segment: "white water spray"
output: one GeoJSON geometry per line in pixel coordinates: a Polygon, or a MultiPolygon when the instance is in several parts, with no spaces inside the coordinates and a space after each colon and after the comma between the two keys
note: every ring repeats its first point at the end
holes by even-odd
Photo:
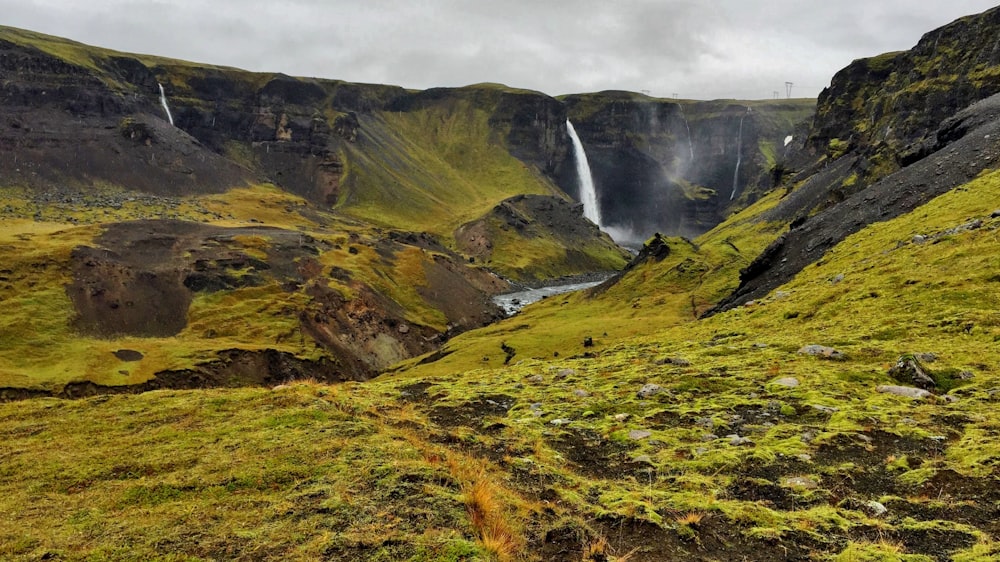
{"type": "Polygon", "coordinates": [[[174,123],[171,112],[169,108],[167,100],[164,89],[162,84],[158,83],[160,94],[160,98],[161,104],[166,113],[170,125],[174,125],[174,123]]]}
{"type": "Polygon", "coordinates": [[[731,201],[734,200],[738,188],[739,170],[741,165],[742,155],[742,137],[743,123],[746,116],[752,110],[747,106],[747,110],[741,118],[739,128],[737,147],[737,159],[734,173],[733,186],[730,198],[731,201]]]}
{"type": "Polygon", "coordinates": [[[579,180],[579,188],[580,198],[584,208],[584,216],[599,227],[601,226],[601,219],[597,196],[585,150],[571,122],[567,119],[566,124],[573,146],[577,173],[579,180]]]}

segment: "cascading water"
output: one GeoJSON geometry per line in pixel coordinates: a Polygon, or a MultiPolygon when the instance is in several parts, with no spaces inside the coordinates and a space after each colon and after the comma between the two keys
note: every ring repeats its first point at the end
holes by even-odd
{"type": "Polygon", "coordinates": [[[742,133],[744,120],[747,114],[751,113],[751,110],[748,106],[745,114],[741,117],[737,142],[737,159],[734,173],[733,186],[730,198],[731,202],[735,198],[738,188],[739,170],[741,165],[742,155],[742,133]]]}
{"type": "Polygon", "coordinates": [[[688,120],[686,118],[682,105],[678,104],[679,109],[681,117],[684,123],[686,130],[689,150],[690,162],[694,162],[693,140],[690,129],[688,120]]]}
{"type": "Polygon", "coordinates": [[[162,84],[158,83],[160,94],[160,98],[161,104],[166,113],[170,125],[174,125],[174,123],[171,112],[169,108],[167,100],[164,89],[162,84]]]}
{"type": "Polygon", "coordinates": [[[601,226],[601,219],[597,196],[585,150],[571,122],[567,119],[566,126],[573,146],[579,185],[580,198],[584,208],[584,216],[599,227],[601,226]]]}

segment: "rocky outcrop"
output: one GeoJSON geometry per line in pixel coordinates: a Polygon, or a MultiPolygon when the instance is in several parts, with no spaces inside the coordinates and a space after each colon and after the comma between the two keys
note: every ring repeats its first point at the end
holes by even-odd
{"type": "Polygon", "coordinates": [[[1000,167],[1000,94],[971,106],[946,121],[934,137],[940,146],[934,153],[877,182],[843,201],[797,224],[776,240],[740,273],[740,285],[731,295],[721,301],[709,314],[728,309],[764,295],[790,280],[806,266],[819,260],[825,252],[850,235],[873,223],[889,220],[911,211],[934,198],[974,179],[981,171],[1000,167]],[[962,130],[964,135],[956,139],[962,130]]]}
{"type": "Polygon", "coordinates": [[[618,270],[627,263],[628,253],[617,246],[611,238],[582,216],[580,205],[558,197],[531,195],[519,195],[501,202],[483,217],[460,226],[454,234],[458,249],[476,262],[494,266],[500,273],[518,281],[535,281],[548,278],[570,276],[595,271],[618,270]],[[545,260],[514,259],[514,264],[492,263],[494,256],[524,256],[533,253],[545,254],[545,260]]]}

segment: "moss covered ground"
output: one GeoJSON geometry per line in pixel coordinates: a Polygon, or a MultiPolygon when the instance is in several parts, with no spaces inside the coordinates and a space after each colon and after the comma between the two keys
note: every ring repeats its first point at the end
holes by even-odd
{"type": "Polygon", "coordinates": [[[1000,174],[992,172],[905,216],[869,227],[850,237],[788,284],[760,301],[701,321],[693,314],[734,285],[737,271],[777,230],[752,218],[770,203],[767,199],[696,241],[669,240],[670,256],[638,268],[601,293],[551,298],[502,323],[453,339],[439,360],[407,365],[369,382],[332,386],[300,382],[276,389],[169,391],[68,401],[40,399],[0,404],[0,426],[8,437],[0,447],[0,544],[7,559],[72,559],[609,560],[994,560],[997,556],[997,420],[995,404],[1000,327],[995,294],[998,219],[990,216],[1000,191],[1000,174]],[[928,399],[913,399],[876,391],[879,385],[903,384],[889,374],[898,357],[915,353],[941,382],[928,399]],[[800,353],[809,344],[829,346],[841,353],[834,358],[800,353]]]}

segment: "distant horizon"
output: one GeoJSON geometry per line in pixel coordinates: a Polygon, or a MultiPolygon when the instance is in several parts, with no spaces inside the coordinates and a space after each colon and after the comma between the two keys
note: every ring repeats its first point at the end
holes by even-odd
{"type": "Polygon", "coordinates": [[[508,84],[553,96],[618,90],[644,94],[660,99],[726,100],[810,99],[816,99],[835,73],[857,59],[913,48],[922,35],[962,17],[996,7],[991,0],[965,0],[917,5],[901,0],[878,2],[847,0],[804,8],[794,0],[754,0],[702,3],[689,0],[628,0],[613,4],[596,0],[538,2],[522,0],[476,3],[453,0],[430,0],[417,4],[395,0],[375,2],[344,0],[333,6],[310,0],[289,0],[279,5],[263,1],[196,3],[189,0],[164,0],[148,4],[125,0],[81,4],[64,0],[0,0],[5,24],[110,49],[241,69],[370,84],[397,85],[405,89],[456,88],[486,82],[508,84]]]}

